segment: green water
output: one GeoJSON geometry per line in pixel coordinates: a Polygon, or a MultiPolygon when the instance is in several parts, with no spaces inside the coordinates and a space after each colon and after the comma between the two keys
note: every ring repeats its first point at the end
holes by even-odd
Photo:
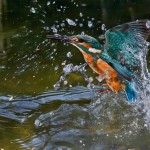
{"type": "MultiPolygon", "coordinates": [[[[102,24],[105,24],[107,29],[119,24],[139,19],[149,18],[150,14],[150,0],[105,0],[86,1],[80,0],[46,0],[42,1],[34,0],[18,0],[14,1],[8,0],[1,0],[0,3],[0,149],[10,150],[29,149],[49,150],[53,149],[74,150],[125,150],[129,149],[140,150],[150,150],[150,132],[144,120],[144,115],[136,106],[127,104],[123,93],[116,95],[113,93],[105,93],[97,95],[86,87],[88,83],[85,80],[83,74],[74,72],[68,75],[63,84],[62,82],[59,90],[54,90],[54,86],[60,77],[64,66],[71,63],[75,66],[85,63],[82,56],[77,49],[69,45],[65,45],[61,43],[46,40],[46,35],[56,33],[70,35],[84,33],[88,34],[100,40],[101,43],[105,43],[98,37],[105,33],[102,29],[102,24]],[[71,19],[74,24],[68,24],[67,19],[71,19]],[[69,52],[71,52],[72,57],[67,57],[69,52]]],[[[95,74],[86,66],[86,72],[88,76],[95,78],[95,74]]],[[[147,59],[149,65],[149,56],[147,59]]]]}

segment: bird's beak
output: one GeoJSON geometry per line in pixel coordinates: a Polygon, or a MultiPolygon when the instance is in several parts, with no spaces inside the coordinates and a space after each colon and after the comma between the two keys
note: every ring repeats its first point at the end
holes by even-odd
{"type": "Polygon", "coordinates": [[[47,38],[50,39],[55,40],[59,40],[67,43],[71,43],[72,42],[71,37],[64,35],[54,34],[56,35],[47,35],[47,38]]]}

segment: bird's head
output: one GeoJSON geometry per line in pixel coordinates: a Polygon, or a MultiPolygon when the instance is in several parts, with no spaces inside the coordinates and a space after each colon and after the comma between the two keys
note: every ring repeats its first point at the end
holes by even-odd
{"type": "Polygon", "coordinates": [[[89,54],[93,54],[97,53],[97,54],[102,52],[102,48],[98,41],[94,38],[90,36],[86,35],[79,35],[69,36],[56,34],[54,35],[48,35],[47,37],[48,39],[59,40],[63,42],[72,44],[73,45],[78,48],[81,52],[85,52],[89,54]]]}

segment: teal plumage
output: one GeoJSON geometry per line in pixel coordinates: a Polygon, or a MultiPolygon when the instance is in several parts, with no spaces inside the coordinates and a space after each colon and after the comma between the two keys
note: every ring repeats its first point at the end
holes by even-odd
{"type": "Polygon", "coordinates": [[[126,86],[125,91],[127,99],[129,102],[134,102],[137,96],[137,94],[134,88],[133,89],[133,85],[132,85],[134,81],[130,82],[126,82],[125,84],[126,86]]]}
{"type": "Polygon", "coordinates": [[[148,37],[150,33],[150,21],[148,20],[139,20],[132,22],[117,26],[109,30],[105,33],[106,40],[105,47],[104,51],[114,60],[111,60],[113,63],[112,67],[122,76],[128,80],[125,84],[126,86],[125,90],[127,97],[128,101],[133,102],[136,98],[137,95],[135,90],[133,87],[133,81],[134,77],[133,72],[137,70],[140,67],[141,63],[139,57],[140,53],[145,53],[146,56],[145,48],[147,51],[147,44],[146,40],[148,37]],[[125,66],[124,70],[121,66],[125,66]]]}
{"type": "Polygon", "coordinates": [[[140,62],[138,58],[138,54],[141,52],[143,53],[144,48],[147,48],[147,44],[146,40],[148,37],[150,33],[150,21],[148,20],[137,20],[137,21],[126,23],[122,25],[117,26],[105,32],[106,41],[105,48],[110,56],[114,59],[120,62],[120,64],[124,65],[125,66],[131,70],[137,69],[140,65],[140,62]]]}

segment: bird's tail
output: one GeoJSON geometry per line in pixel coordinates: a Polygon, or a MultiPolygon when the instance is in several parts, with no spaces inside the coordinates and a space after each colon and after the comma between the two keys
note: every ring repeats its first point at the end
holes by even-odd
{"type": "Polygon", "coordinates": [[[137,94],[134,88],[133,87],[134,82],[133,81],[131,82],[126,82],[125,85],[125,91],[127,99],[129,102],[135,102],[137,94]]]}

